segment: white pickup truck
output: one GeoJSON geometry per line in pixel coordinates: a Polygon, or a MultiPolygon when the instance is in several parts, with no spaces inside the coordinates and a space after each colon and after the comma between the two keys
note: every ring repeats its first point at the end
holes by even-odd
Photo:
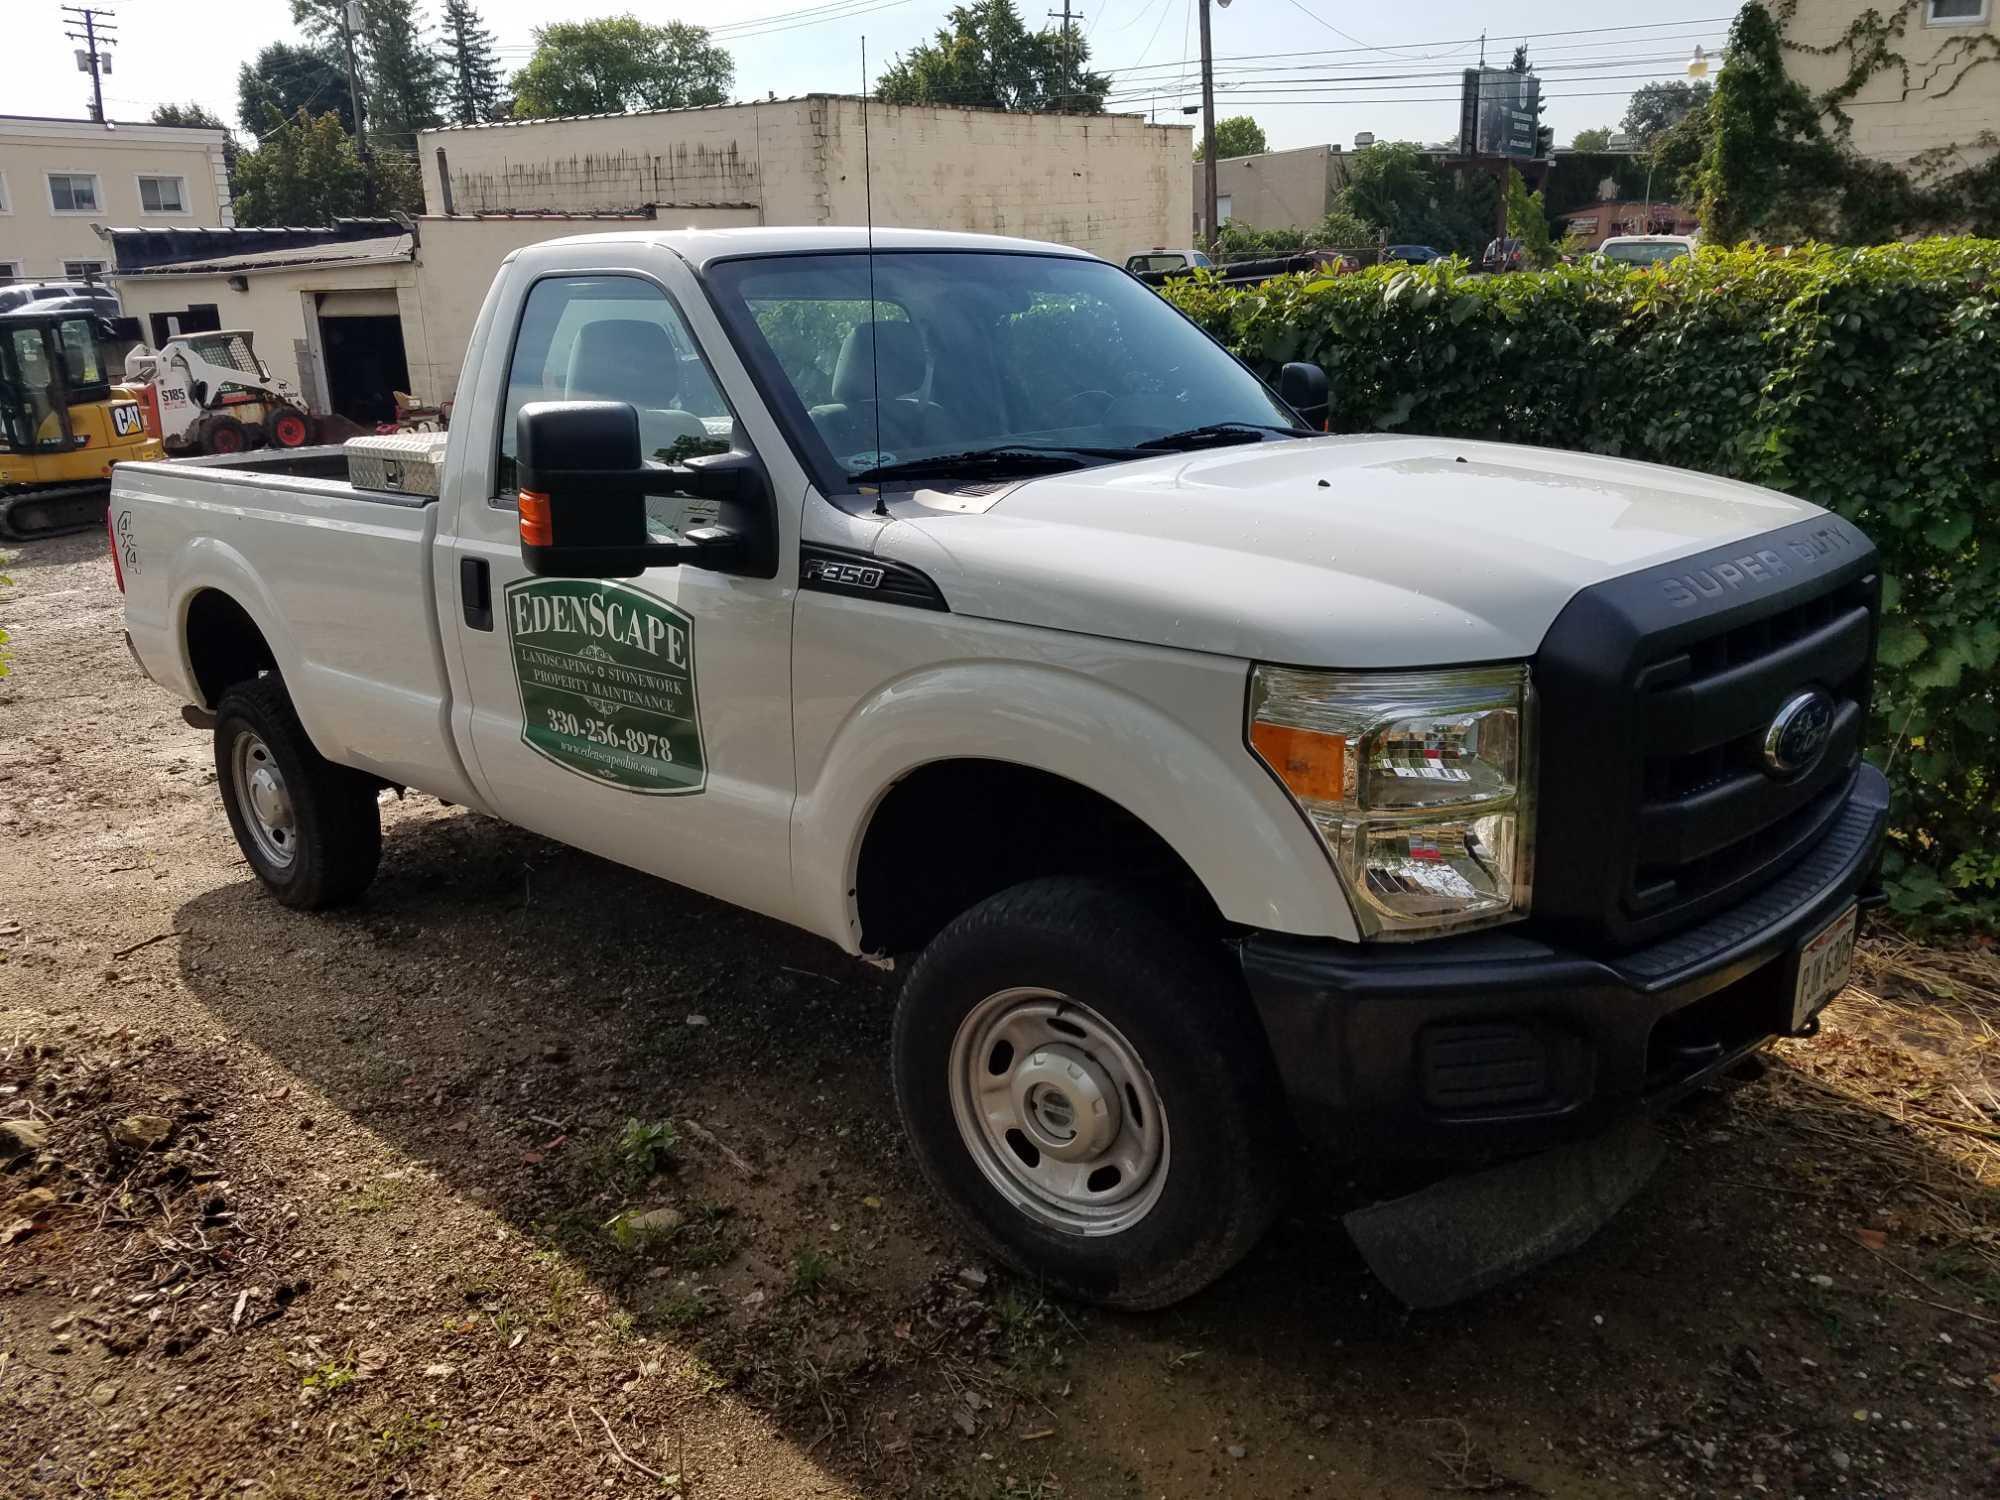
{"type": "Polygon", "coordinates": [[[1055,245],[914,231],[627,232],[543,243],[508,257],[480,312],[435,479],[349,479],[341,451],[117,467],[111,521],[132,648],[145,673],[213,723],[221,799],[248,862],[281,902],[309,909],[357,899],[377,867],[382,789],[413,787],[816,933],[851,954],[909,963],[889,1053],[903,1121],[927,1180],[989,1251],[1080,1297],[1155,1307],[1199,1289],[1252,1247],[1294,1174],[1295,1143],[1489,1163],[1580,1138],[1677,1097],[1775,1035],[1806,1033],[1843,978],[1886,820],[1886,783],[1861,757],[1880,593],[1872,544],[1832,513],[1738,482],[1580,454],[1413,436],[1324,436],[1325,375],[1292,364],[1275,392],[1121,268],[1055,245]]]}

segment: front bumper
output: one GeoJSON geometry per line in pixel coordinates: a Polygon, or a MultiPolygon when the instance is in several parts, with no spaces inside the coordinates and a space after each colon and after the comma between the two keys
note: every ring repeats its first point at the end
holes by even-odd
{"type": "Polygon", "coordinates": [[[1602,960],[1503,931],[1404,945],[1355,945],[1269,934],[1251,936],[1240,947],[1241,963],[1299,1126],[1306,1137],[1336,1150],[1472,1160],[1544,1148],[1594,1132],[1621,1116],[1667,1104],[1789,1027],[1796,951],[1872,883],[1887,819],[1888,787],[1880,772],[1864,764],[1829,831],[1799,862],[1754,896],[1670,938],[1602,960]]]}

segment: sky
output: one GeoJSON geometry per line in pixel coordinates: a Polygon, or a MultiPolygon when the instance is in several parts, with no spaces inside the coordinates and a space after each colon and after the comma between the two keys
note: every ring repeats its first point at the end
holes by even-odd
{"type": "MultiPolygon", "coordinates": [[[[1250,113],[1263,126],[1272,149],[1331,142],[1350,146],[1358,132],[1430,143],[1456,135],[1458,70],[1479,61],[1481,31],[1498,25],[1495,7],[1472,0],[1432,0],[1396,5],[1377,0],[1233,0],[1211,12],[1219,117],[1250,113]]],[[[1733,11],[1716,0],[1605,0],[1588,7],[1571,0],[1517,0],[1504,14],[1509,31],[1489,30],[1485,56],[1501,66],[1524,39],[1543,82],[1547,122],[1565,145],[1579,128],[1615,124],[1631,91],[1649,80],[1681,78],[1696,44],[1719,53],[1733,11]]],[[[710,27],[735,58],[735,98],[860,90],[864,36],[871,75],[942,25],[950,0],[604,0],[562,6],[565,19],[629,11],[648,21],[682,20],[710,27]]],[[[237,69],[270,41],[296,40],[287,0],[233,0],[226,6],[196,6],[185,0],[103,0],[115,13],[114,73],[104,81],[108,115],[143,121],[158,102],[197,100],[234,124],[237,69]]],[[[1199,103],[1198,0],[1076,0],[1093,67],[1113,76],[1112,110],[1152,113],[1162,123],[1197,121],[1180,110],[1199,103]]],[[[88,118],[89,78],[77,70],[60,0],[4,0],[10,19],[8,57],[0,66],[0,111],[88,118]]],[[[550,18],[548,0],[487,0],[479,7],[511,69],[532,51],[532,27],[550,18]]],[[[1029,23],[1062,0],[1018,0],[1029,23]]]]}

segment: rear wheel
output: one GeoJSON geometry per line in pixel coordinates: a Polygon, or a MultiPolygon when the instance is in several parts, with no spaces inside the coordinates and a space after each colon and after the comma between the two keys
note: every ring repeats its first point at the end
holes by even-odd
{"type": "Polygon", "coordinates": [[[899,1000],[893,1062],[899,1105],[922,1171],[976,1239],[995,1256],[1080,1298],[1133,1308],[1161,1307],[1199,1291],[1249,1252],[1274,1213],[1290,1147],[1261,1027],[1218,947],[1191,939],[1129,893],[1086,879],[1047,879],[1026,883],[989,899],[951,923],[918,960],[899,1000]]]}
{"type": "Polygon", "coordinates": [[[319,909],[351,902],[371,883],[380,858],[380,823],[376,783],[359,773],[327,761],[311,746],[279,678],[269,675],[229,688],[218,707],[214,741],[219,786],[232,830],[251,868],[283,904],[303,909],[319,909]]]}

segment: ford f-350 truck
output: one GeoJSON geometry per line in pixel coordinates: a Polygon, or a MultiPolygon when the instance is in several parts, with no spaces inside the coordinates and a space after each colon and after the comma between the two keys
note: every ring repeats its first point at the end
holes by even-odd
{"type": "Polygon", "coordinates": [[[120,464],[111,515],[132,648],[147,674],[213,722],[220,796],[249,865],[281,902],[316,909],[359,897],[377,867],[381,791],[413,787],[818,934],[852,954],[908,965],[888,1053],[907,1134],[927,1180],[987,1250],[1075,1295],[1141,1308],[1185,1297],[1242,1257],[1270,1221],[1303,1139],[1329,1149],[1489,1164],[1583,1138],[1678,1097],[1777,1035],[1804,1034],[1843,981],[1885,825],[1886,783],[1861,757],[1879,602],[1877,553],[1851,524],[1811,505],[1726,479],[1572,453],[1422,437],[1324,435],[1325,375],[1292,364],[1274,391],[1122,269],[1056,246],[965,235],[819,228],[627,233],[554,241],[509,256],[478,315],[443,456],[426,479],[327,449],[253,464],[120,464]]]}

